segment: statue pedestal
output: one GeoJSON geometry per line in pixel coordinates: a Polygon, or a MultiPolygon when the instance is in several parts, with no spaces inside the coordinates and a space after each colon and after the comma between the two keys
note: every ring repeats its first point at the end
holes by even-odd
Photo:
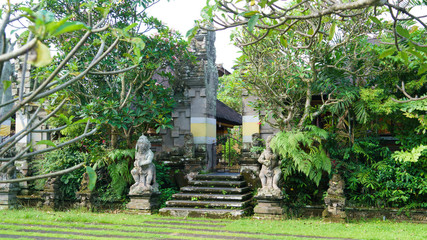
{"type": "Polygon", "coordinates": [[[258,203],[256,207],[254,209],[254,218],[259,219],[281,219],[285,218],[284,213],[284,211],[282,207],[283,205],[283,197],[281,196],[256,196],[255,198],[256,198],[258,203]]]}
{"type": "Polygon", "coordinates": [[[138,210],[138,213],[152,214],[153,210],[158,208],[159,206],[159,199],[160,193],[158,192],[145,192],[141,194],[135,194],[129,195],[130,199],[130,202],[126,205],[128,209],[134,210],[138,210]]]}
{"type": "Polygon", "coordinates": [[[325,202],[327,206],[327,207],[322,213],[323,220],[326,222],[342,223],[346,222],[346,216],[347,218],[344,208],[346,199],[342,196],[332,196],[334,195],[325,197],[325,202]]]}
{"type": "Polygon", "coordinates": [[[17,196],[18,190],[19,192],[19,188],[2,188],[4,189],[0,189],[0,210],[10,209],[14,209],[18,207],[17,196]]]}

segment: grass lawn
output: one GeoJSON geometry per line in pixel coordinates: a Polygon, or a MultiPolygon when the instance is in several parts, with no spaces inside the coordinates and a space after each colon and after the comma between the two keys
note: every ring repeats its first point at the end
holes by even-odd
{"type": "Polygon", "coordinates": [[[19,237],[27,239],[152,239],[319,239],[319,237],[326,237],[330,239],[427,239],[427,224],[373,220],[369,221],[356,221],[344,224],[336,223],[325,223],[318,219],[284,220],[278,221],[256,220],[249,218],[237,220],[220,220],[188,218],[164,217],[157,215],[141,215],[124,212],[120,213],[95,213],[80,211],[55,212],[51,211],[42,211],[34,209],[24,209],[20,210],[5,210],[0,212],[1,217],[0,224],[0,238],[6,238],[15,239],[19,237]]]}

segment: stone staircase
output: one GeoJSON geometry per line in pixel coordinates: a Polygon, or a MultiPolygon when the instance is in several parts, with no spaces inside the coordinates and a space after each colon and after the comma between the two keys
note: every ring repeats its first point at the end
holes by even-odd
{"type": "Polygon", "coordinates": [[[246,182],[244,181],[243,176],[238,173],[215,173],[211,174],[200,174],[195,176],[194,180],[190,181],[188,186],[181,188],[181,192],[173,195],[173,200],[165,202],[167,207],[160,209],[160,214],[184,217],[198,217],[221,218],[240,218],[252,210],[252,193],[246,182]]]}

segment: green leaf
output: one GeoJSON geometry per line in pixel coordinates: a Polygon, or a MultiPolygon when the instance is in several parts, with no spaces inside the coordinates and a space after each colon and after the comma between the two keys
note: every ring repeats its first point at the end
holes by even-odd
{"type": "Polygon", "coordinates": [[[61,119],[68,125],[71,125],[72,123],[72,121],[71,121],[74,117],[75,116],[70,116],[70,118],[67,118],[64,114],[60,114],[59,117],[61,119]]]}
{"type": "Polygon", "coordinates": [[[381,53],[381,56],[380,54],[379,59],[382,59],[390,55],[391,55],[396,51],[394,50],[396,49],[393,48],[389,49],[381,53]]]}
{"type": "Polygon", "coordinates": [[[132,38],[130,42],[135,45],[141,50],[143,50],[145,47],[145,43],[141,38],[135,37],[136,38],[132,38]]]}
{"type": "Polygon", "coordinates": [[[95,171],[94,171],[92,167],[88,166],[86,166],[86,173],[88,174],[89,180],[88,189],[91,191],[93,191],[95,187],[97,179],[97,176],[95,171]]]}
{"type": "Polygon", "coordinates": [[[35,48],[35,55],[36,55],[33,59],[28,61],[31,65],[32,64],[37,67],[42,67],[48,65],[52,60],[50,53],[50,51],[48,47],[40,41],[37,41],[35,48]]]}
{"type": "Polygon", "coordinates": [[[257,22],[259,18],[259,14],[255,14],[257,15],[253,15],[248,22],[248,29],[251,33],[253,31],[254,27],[257,22]]]}
{"type": "Polygon", "coordinates": [[[419,52],[411,50],[409,50],[407,51],[421,60],[423,60],[423,58],[422,54],[419,53],[419,52]]]}
{"type": "Polygon", "coordinates": [[[101,13],[103,17],[106,17],[108,14],[110,10],[110,8],[108,7],[95,7],[94,9],[101,13]]]}
{"type": "Polygon", "coordinates": [[[3,92],[7,92],[5,91],[11,86],[12,82],[13,81],[8,80],[4,80],[3,83],[3,92]]]}
{"type": "Polygon", "coordinates": [[[323,38],[323,34],[321,33],[318,34],[319,38],[319,43],[322,42],[323,38]]]}
{"type": "Polygon", "coordinates": [[[138,24],[139,23],[134,23],[130,25],[125,28],[124,27],[124,31],[128,31],[133,28],[137,26],[138,24]]]}
{"type": "Polygon", "coordinates": [[[427,54],[427,47],[423,46],[419,46],[417,45],[414,47],[418,50],[423,52],[427,54]]]}
{"type": "Polygon", "coordinates": [[[381,25],[382,24],[380,20],[377,18],[373,16],[369,16],[369,19],[373,21],[375,23],[379,25],[381,25]]]}
{"type": "Polygon", "coordinates": [[[35,12],[29,8],[25,7],[20,7],[19,10],[27,13],[29,16],[34,17],[35,17],[35,12]]]}
{"type": "Polygon", "coordinates": [[[287,38],[286,40],[283,35],[280,37],[280,41],[283,47],[284,46],[286,49],[288,46],[287,38]]]}
{"type": "Polygon", "coordinates": [[[259,11],[245,11],[247,12],[243,12],[239,14],[237,15],[239,16],[250,17],[254,15],[259,13],[259,11]]]}
{"type": "Polygon", "coordinates": [[[90,29],[88,26],[81,22],[75,21],[73,22],[67,22],[58,27],[52,34],[52,36],[57,36],[64,33],[75,31],[82,29],[90,29]]]}
{"type": "Polygon", "coordinates": [[[427,63],[426,63],[422,65],[421,65],[418,71],[419,76],[420,75],[426,72],[427,70],[427,63]]]}
{"type": "Polygon", "coordinates": [[[308,31],[308,35],[312,35],[314,32],[313,28],[312,28],[308,31]]]}
{"type": "Polygon", "coordinates": [[[42,140],[40,141],[39,141],[35,144],[38,145],[47,145],[55,148],[57,147],[56,144],[49,140],[42,140]]]}
{"type": "Polygon", "coordinates": [[[399,53],[405,64],[408,64],[409,63],[408,58],[408,53],[407,55],[406,51],[402,51],[399,53]]]}
{"type": "Polygon", "coordinates": [[[336,29],[336,23],[334,23],[336,22],[332,23],[331,27],[330,27],[328,39],[329,41],[333,39],[336,29]]]}
{"type": "Polygon", "coordinates": [[[409,39],[410,37],[409,31],[401,26],[399,25],[397,25],[396,28],[397,33],[402,36],[409,39]]]}
{"type": "Polygon", "coordinates": [[[187,31],[186,36],[188,39],[188,41],[192,41],[191,40],[196,34],[199,29],[199,26],[197,25],[195,26],[191,29],[187,31]]]}

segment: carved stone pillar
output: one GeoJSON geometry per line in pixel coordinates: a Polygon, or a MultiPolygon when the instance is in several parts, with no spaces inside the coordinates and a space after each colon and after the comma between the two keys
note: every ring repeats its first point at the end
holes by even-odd
{"type": "Polygon", "coordinates": [[[84,173],[83,176],[80,189],[76,194],[77,200],[78,200],[77,205],[78,207],[85,208],[89,210],[92,210],[93,208],[93,196],[92,191],[90,191],[88,187],[89,183],[89,177],[87,173],[84,173]]]}
{"type": "MultiPolygon", "coordinates": [[[[18,193],[20,189],[18,184],[16,183],[1,183],[0,186],[0,210],[7,209],[13,209],[18,207],[17,198],[17,193],[18,193]]],[[[3,171],[5,172],[0,173],[0,180],[7,180],[16,178],[16,167],[14,166],[10,166],[3,171]]]]}
{"type": "Polygon", "coordinates": [[[324,221],[331,222],[345,222],[347,216],[344,209],[346,200],[344,194],[344,185],[345,187],[344,181],[340,174],[334,174],[332,178],[329,182],[329,187],[327,191],[327,195],[324,200],[327,207],[322,214],[324,221]]]}
{"type": "Polygon", "coordinates": [[[62,200],[62,197],[59,190],[60,188],[60,177],[53,177],[55,178],[50,178],[46,181],[45,186],[41,194],[42,199],[43,203],[43,208],[50,209],[55,209],[53,210],[59,209],[60,205],[60,201],[62,200]]]}

